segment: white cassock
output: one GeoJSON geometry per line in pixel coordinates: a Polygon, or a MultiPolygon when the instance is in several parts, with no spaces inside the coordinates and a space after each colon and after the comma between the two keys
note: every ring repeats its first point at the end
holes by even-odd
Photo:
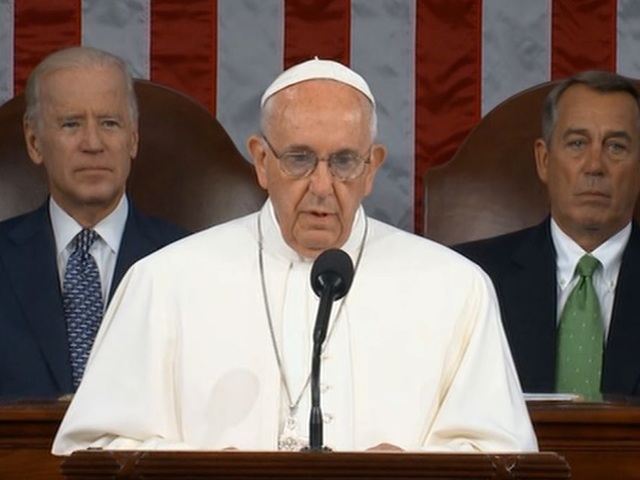
{"type": "MultiPolygon", "coordinates": [[[[209,449],[276,450],[289,437],[305,442],[308,436],[309,387],[305,385],[311,366],[311,334],[318,302],[310,286],[311,260],[301,258],[283,240],[269,200],[259,212],[187,237],[139,261],[125,276],[104,318],[82,383],[69,408],[53,444],[55,455],[89,447],[121,449],[209,449]],[[261,242],[263,263],[264,295],[259,257],[261,242]],[[296,403],[298,412],[290,414],[290,404],[296,403]],[[281,369],[276,359],[276,347],[281,360],[281,369]],[[291,392],[288,398],[283,377],[291,392]]],[[[497,301],[491,282],[480,268],[445,247],[366,217],[361,207],[356,217],[351,236],[343,248],[357,265],[352,286],[345,300],[335,302],[322,361],[321,404],[324,417],[324,445],[339,451],[360,451],[386,442],[410,451],[536,451],[537,444],[501,324],[497,301]]]]}

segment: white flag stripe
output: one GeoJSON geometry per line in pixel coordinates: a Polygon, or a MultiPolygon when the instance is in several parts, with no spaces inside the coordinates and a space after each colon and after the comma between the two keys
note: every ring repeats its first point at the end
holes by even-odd
{"type": "Polygon", "coordinates": [[[14,92],[14,7],[13,0],[0,0],[0,105],[14,96],[14,92]]]}
{"type": "Polygon", "coordinates": [[[137,78],[150,79],[150,0],[119,0],[115,2],[106,2],[102,0],[82,0],[82,45],[104,49],[123,58],[131,70],[132,75],[137,78]]]}
{"type": "Polygon", "coordinates": [[[529,87],[549,80],[551,75],[550,70],[550,60],[551,2],[516,2],[509,0],[483,0],[482,47],[482,88],[481,111],[483,116],[500,103],[514,94],[529,87]]]}
{"type": "MultiPolygon", "coordinates": [[[[373,194],[365,202],[368,211],[375,216],[409,230],[413,230],[415,198],[420,198],[422,192],[414,192],[415,178],[415,150],[416,140],[424,142],[425,132],[415,132],[415,108],[416,0],[351,0],[350,62],[353,67],[367,78],[379,102],[379,140],[388,146],[388,158],[378,177],[373,194]]],[[[194,69],[214,69],[216,115],[227,130],[240,151],[248,158],[245,145],[247,136],[258,129],[258,100],[265,87],[282,69],[284,61],[285,0],[218,0],[215,33],[217,42],[216,65],[203,65],[207,57],[200,52],[183,52],[187,61],[193,58],[194,69]]],[[[551,32],[554,0],[482,0],[482,28],[479,45],[469,45],[481,52],[479,98],[474,99],[483,115],[511,95],[550,78],[552,45],[551,32]]],[[[150,78],[153,62],[151,47],[166,42],[162,28],[152,30],[152,0],[81,0],[81,43],[105,49],[124,57],[137,77],[150,78]]],[[[27,18],[15,23],[16,8],[23,5],[13,0],[0,0],[0,104],[13,96],[16,71],[21,76],[32,65],[14,64],[30,57],[24,46],[15,50],[15,34],[25,39],[28,48],[47,50],[47,32],[58,43],[62,32],[73,32],[75,24],[52,24],[48,18],[35,18],[38,38],[43,37],[41,44],[30,44],[27,18]]],[[[617,4],[615,51],[616,71],[640,79],[640,0],[602,0],[597,5],[601,10],[617,4]]],[[[29,3],[23,14],[37,16],[38,11],[29,3]]],[[[201,85],[191,85],[196,92],[185,91],[191,95],[202,95],[201,85]]],[[[155,80],[166,78],[166,72],[154,70],[155,80]]],[[[76,6],[76,0],[63,0],[62,7],[76,6]]],[[[584,32],[585,38],[590,41],[598,32],[584,32]]],[[[434,106],[447,100],[434,98],[434,106]]],[[[571,11],[564,7],[562,15],[571,15],[571,11]]],[[[301,50],[313,50],[313,45],[305,45],[301,50]]],[[[449,21],[435,17],[431,21],[449,21]]],[[[573,19],[558,19],[562,23],[573,19]]],[[[452,109],[461,107],[452,103],[452,109]]]]}
{"type": "Polygon", "coordinates": [[[636,0],[618,0],[617,29],[617,50],[616,55],[617,67],[617,71],[621,74],[634,78],[640,78],[640,1],[636,0]]]}
{"type": "Polygon", "coordinates": [[[376,185],[370,197],[365,200],[366,209],[372,216],[409,230],[413,228],[413,211],[415,166],[414,143],[415,117],[414,113],[415,41],[415,0],[351,0],[351,66],[367,79],[378,103],[379,140],[388,146],[388,157],[376,179],[376,185]]]}
{"type": "Polygon", "coordinates": [[[249,135],[258,131],[259,100],[262,92],[275,77],[282,71],[283,59],[283,38],[284,20],[283,3],[278,0],[263,0],[259,2],[248,0],[218,0],[218,51],[216,109],[217,117],[245,157],[249,158],[245,143],[249,135]]]}

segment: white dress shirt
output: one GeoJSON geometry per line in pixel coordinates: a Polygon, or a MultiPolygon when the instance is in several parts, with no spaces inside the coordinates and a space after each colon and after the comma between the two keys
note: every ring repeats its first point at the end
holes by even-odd
{"type": "Polygon", "coordinates": [[[569,295],[578,280],[575,270],[578,262],[583,255],[589,253],[600,261],[601,265],[594,271],[593,282],[601,308],[605,338],[607,337],[609,330],[616,286],[623,253],[631,234],[631,223],[591,252],[587,252],[560,229],[556,222],[552,218],[551,223],[551,233],[556,253],[558,299],[557,320],[559,321],[562,311],[569,295]]]}
{"type": "MultiPolygon", "coordinates": [[[[93,227],[99,236],[90,249],[90,253],[96,262],[100,274],[103,302],[106,306],[120,245],[128,214],[128,201],[126,195],[123,195],[116,208],[106,217],[93,227]]],[[[73,251],[73,241],[76,236],[83,228],[79,223],[59,206],[52,197],[50,197],[49,210],[56,247],[56,255],[61,288],[62,288],[68,259],[73,251]]]]}

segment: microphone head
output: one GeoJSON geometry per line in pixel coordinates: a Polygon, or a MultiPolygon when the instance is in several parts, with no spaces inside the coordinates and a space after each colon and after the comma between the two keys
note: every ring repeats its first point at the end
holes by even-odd
{"type": "Polygon", "coordinates": [[[349,255],[341,249],[329,249],[320,254],[315,261],[312,267],[311,274],[311,285],[316,295],[320,296],[325,289],[332,285],[334,295],[333,300],[337,300],[345,296],[351,285],[354,274],[354,269],[352,261],[349,255]]]}

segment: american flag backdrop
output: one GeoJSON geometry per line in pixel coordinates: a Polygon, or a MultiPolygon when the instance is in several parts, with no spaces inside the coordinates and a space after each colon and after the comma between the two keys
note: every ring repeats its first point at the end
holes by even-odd
{"type": "Polygon", "coordinates": [[[200,101],[216,115],[246,156],[245,138],[257,129],[259,96],[268,84],[284,67],[313,56],[336,59],[352,66],[368,80],[379,103],[379,140],[387,145],[390,154],[365,205],[371,215],[410,231],[422,229],[422,177],[429,167],[447,161],[482,115],[513,94],[535,84],[592,68],[605,69],[640,78],[640,0],[0,0],[0,103],[23,91],[27,74],[44,55],[60,47],[77,44],[103,48],[124,57],[135,76],[175,87],[200,101]]]}

